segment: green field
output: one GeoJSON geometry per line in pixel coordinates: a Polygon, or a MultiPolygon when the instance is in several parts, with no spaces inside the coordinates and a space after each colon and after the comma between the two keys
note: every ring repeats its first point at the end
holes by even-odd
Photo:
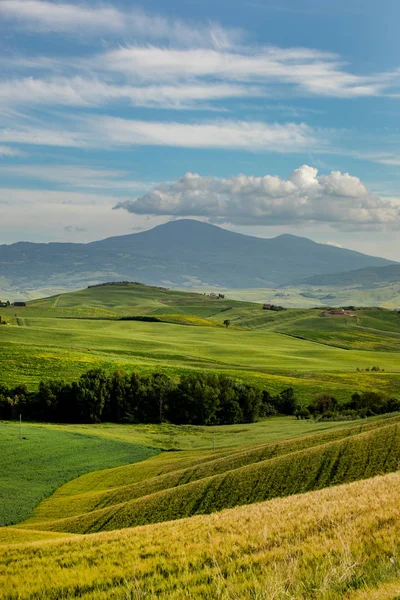
{"type": "Polygon", "coordinates": [[[42,499],[48,496],[64,483],[84,473],[143,460],[157,453],[157,450],[130,442],[66,431],[59,431],[43,426],[23,423],[21,440],[18,424],[0,422],[0,526],[19,522],[28,516],[42,499]]]}
{"type": "MultiPolygon", "coordinates": [[[[15,324],[0,327],[0,352],[1,382],[7,385],[26,383],[32,390],[42,380],[57,377],[70,381],[78,378],[80,374],[94,367],[101,367],[109,370],[120,368],[129,372],[136,370],[142,372],[157,370],[175,376],[191,369],[203,369],[221,372],[261,385],[275,393],[288,386],[294,386],[302,399],[307,400],[318,391],[329,391],[345,400],[355,391],[361,389],[376,389],[391,394],[397,394],[400,387],[400,364],[399,360],[400,318],[396,313],[385,311],[362,311],[359,326],[354,319],[320,317],[313,311],[287,311],[280,313],[258,310],[258,318],[265,320],[264,326],[251,329],[234,329],[101,319],[87,319],[22,316],[15,319],[15,324]],[[385,372],[373,373],[364,371],[377,365],[385,372]]],[[[247,323],[254,320],[253,307],[247,310],[247,323]]]]}
{"type": "MultiPolygon", "coordinates": [[[[352,428],[355,422],[299,420],[292,417],[279,416],[269,418],[260,422],[232,425],[205,426],[162,424],[126,424],[122,425],[113,423],[91,424],[73,424],[63,425],[47,424],[45,428],[61,431],[65,431],[87,435],[99,436],[106,439],[116,440],[168,450],[204,450],[232,448],[244,445],[284,440],[312,434],[316,434],[336,429],[352,428]]],[[[368,423],[392,418],[392,415],[367,418],[368,423]]]]}
{"type": "MultiPolygon", "coordinates": [[[[0,524],[13,524],[0,529],[0,598],[47,600],[58,598],[106,599],[111,598],[182,598],[334,600],[398,599],[399,569],[400,415],[394,414],[345,422],[297,420],[293,417],[272,417],[257,423],[208,427],[170,424],[115,424],[73,425],[24,423],[20,440],[18,423],[0,423],[0,524]]],[[[10,386],[24,383],[34,390],[41,379],[62,378],[70,382],[92,367],[166,373],[175,379],[192,369],[217,372],[260,385],[274,394],[292,385],[303,402],[309,402],[317,392],[326,391],[345,401],[356,390],[379,390],[387,394],[400,395],[400,316],[394,311],[374,308],[353,310],[342,316],[321,316],[321,309],[263,310],[260,304],[175,292],[138,285],[108,285],[32,302],[27,307],[0,309],[9,324],[0,327],[1,382],[10,386]]]]}
{"type": "MultiPolygon", "coordinates": [[[[137,463],[85,474],[63,485],[49,498],[40,503],[31,518],[15,527],[0,528],[0,598],[25,599],[83,598],[87,600],[115,598],[227,598],[340,600],[395,599],[400,578],[398,562],[400,510],[398,500],[400,481],[397,471],[400,454],[400,416],[372,419],[304,436],[217,449],[163,453],[137,463]]],[[[42,426],[44,432],[55,432],[54,427],[42,426]]],[[[289,419],[283,419],[289,436],[289,419]]],[[[65,431],[56,430],[58,436],[67,435],[65,431]]],[[[110,439],[118,433],[108,432],[110,439]]]]}
{"type": "Polygon", "coordinates": [[[225,508],[258,502],[279,496],[285,496],[358,480],[397,470],[400,453],[400,417],[392,417],[298,438],[254,445],[244,445],[229,449],[177,453],[173,456],[163,454],[142,463],[85,475],[63,486],[50,498],[39,506],[33,517],[22,525],[26,529],[80,533],[90,533],[153,523],[219,511],[225,508]]]}

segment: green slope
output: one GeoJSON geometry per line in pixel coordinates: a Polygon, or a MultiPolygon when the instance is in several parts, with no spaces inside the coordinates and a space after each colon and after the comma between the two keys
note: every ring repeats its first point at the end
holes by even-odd
{"type": "Polygon", "coordinates": [[[107,473],[108,489],[93,489],[93,476],[89,475],[60,489],[55,495],[40,507],[31,521],[24,524],[24,528],[28,528],[77,533],[85,533],[123,528],[208,513],[239,505],[254,503],[276,497],[306,492],[324,487],[371,477],[378,474],[397,470],[400,457],[400,416],[388,422],[377,422],[364,428],[357,427],[296,440],[240,450],[218,458],[209,455],[200,463],[186,465],[182,470],[176,462],[161,475],[159,468],[162,458],[153,459],[153,471],[147,469],[147,479],[136,478],[144,470],[128,467],[107,473]],[[122,480],[124,485],[115,485],[122,480]]]}
{"type": "Polygon", "coordinates": [[[136,444],[65,431],[56,431],[40,425],[23,425],[21,440],[18,424],[1,422],[0,430],[0,526],[16,523],[28,517],[38,503],[51,494],[62,484],[84,473],[143,460],[158,453],[157,450],[136,444]]]}

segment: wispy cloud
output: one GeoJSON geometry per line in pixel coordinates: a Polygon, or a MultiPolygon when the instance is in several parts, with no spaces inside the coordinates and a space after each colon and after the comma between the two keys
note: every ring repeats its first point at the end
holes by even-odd
{"type": "Polygon", "coordinates": [[[329,150],[328,132],[315,130],[306,124],[286,123],[269,123],[258,121],[211,120],[188,123],[173,121],[149,121],[126,119],[103,115],[89,115],[81,118],[71,115],[59,124],[48,125],[46,129],[35,126],[22,124],[12,127],[0,129],[0,142],[33,145],[85,148],[114,148],[142,146],[161,146],[191,148],[218,148],[232,150],[266,151],[282,153],[287,153],[314,150],[329,150]]]}
{"type": "Polygon", "coordinates": [[[307,224],[318,223],[329,224],[335,228],[348,230],[361,228],[376,229],[384,227],[400,228],[400,200],[383,199],[369,192],[365,185],[356,177],[335,170],[324,176],[318,176],[318,170],[306,164],[291,173],[287,180],[275,176],[267,175],[259,177],[241,175],[228,179],[222,179],[189,173],[177,181],[160,185],[136,200],[119,202],[115,208],[121,208],[135,214],[208,217],[221,222],[228,222],[239,225],[258,225],[307,224]]]}
{"type": "Polygon", "coordinates": [[[151,122],[147,121],[130,120],[110,117],[104,117],[91,120],[92,132],[98,138],[105,136],[112,143],[118,145],[148,145],[171,146],[193,148],[211,148],[244,149],[254,151],[266,150],[278,152],[295,152],[312,147],[319,147],[323,146],[323,141],[318,138],[318,134],[305,124],[288,123],[284,124],[257,122],[233,121],[209,121],[194,123],[186,123],[155,121],[151,122]]]}
{"type": "Polygon", "coordinates": [[[0,16],[18,23],[22,26],[34,31],[62,32],[75,35],[83,31],[87,35],[107,34],[127,36],[131,38],[164,41],[172,41],[181,45],[210,45],[220,48],[228,47],[239,42],[243,37],[243,31],[238,28],[224,28],[217,24],[209,23],[203,24],[191,23],[176,18],[172,19],[159,15],[152,15],[139,8],[132,7],[126,10],[119,9],[115,6],[103,4],[95,4],[50,2],[42,0],[1,0],[0,7],[0,16]]]}
{"type": "Polygon", "coordinates": [[[33,105],[89,107],[99,106],[120,101],[125,101],[132,105],[145,107],[179,109],[204,108],[204,102],[233,98],[255,97],[263,94],[260,87],[226,83],[201,82],[197,83],[181,83],[165,85],[157,85],[139,86],[110,84],[97,78],[86,79],[78,77],[35,78],[31,77],[19,79],[5,80],[0,83],[0,104],[14,106],[33,105]]]}
{"type": "Polygon", "coordinates": [[[0,157],[12,157],[21,155],[22,153],[16,149],[1,145],[0,146],[0,157]]]}
{"type": "Polygon", "coordinates": [[[58,184],[67,188],[81,188],[101,190],[135,191],[146,190],[154,184],[133,179],[131,174],[125,171],[99,168],[84,167],[76,165],[30,165],[24,164],[19,166],[14,165],[6,167],[0,167],[0,174],[11,176],[18,176],[19,184],[24,179],[32,179],[53,184],[58,184]]]}
{"type": "Polygon", "coordinates": [[[150,46],[133,46],[118,48],[105,53],[93,61],[98,69],[123,73],[127,78],[138,77],[143,81],[156,80],[183,80],[187,78],[217,78],[223,80],[270,85],[292,86],[294,94],[341,97],[345,98],[380,95],[394,82],[398,83],[398,78],[394,73],[363,76],[351,74],[337,55],[305,48],[280,48],[276,47],[252,48],[240,48],[235,52],[218,50],[210,48],[194,48],[187,50],[150,46]]]}

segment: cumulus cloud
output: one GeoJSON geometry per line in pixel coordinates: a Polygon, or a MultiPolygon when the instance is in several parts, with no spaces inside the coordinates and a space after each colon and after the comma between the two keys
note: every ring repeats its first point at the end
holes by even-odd
{"type": "Polygon", "coordinates": [[[160,185],[136,200],[117,203],[116,208],[121,208],[135,214],[207,217],[218,222],[228,222],[240,225],[274,225],[308,223],[324,223],[340,229],[381,228],[385,226],[400,228],[400,201],[383,199],[369,192],[365,185],[356,177],[337,171],[333,171],[327,175],[318,176],[318,170],[308,165],[303,165],[291,173],[287,179],[276,176],[267,175],[260,177],[241,175],[226,179],[211,177],[203,177],[197,174],[189,173],[177,181],[160,185]]]}

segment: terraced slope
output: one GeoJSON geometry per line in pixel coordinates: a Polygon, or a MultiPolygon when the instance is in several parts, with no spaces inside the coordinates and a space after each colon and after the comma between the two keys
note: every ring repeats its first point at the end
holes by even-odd
{"type": "Polygon", "coordinates": [[[245,598],[264,600],[291,598],[298,600],[393,600],[398,597],[400,570],[397,558],[400,553],[400,473],[395,473],[358,482],[258,504],[231,509],[215,514],[137,528],[62,539],[0,545],[0,586],[4,598],[11,600],[46,600],[80,598],[87,600],[98,600],[157,597],[178,600],[189,598],[218,598],[226,600],[245,598]]]}
{"type": "Polygon", "coordinates": [[[218,511],[225,508],[257,502],[280,496],[290,495],[357,480],[397,470],[400,458],[400,417],[368,424],[365,428],[359,426],[274,444],[270,443],[218,454],[206,454],[193,460],[196,454],[185,453],[180,460],[163,462],[163,457],[156,457],[142,464],[109,470],[104,475],[89,474],[61,488],[54,496],[38,507],[34,517],[22,526],[28,528],[77,533],[85,533],[116,529],[175,519],[218,511]]]}

